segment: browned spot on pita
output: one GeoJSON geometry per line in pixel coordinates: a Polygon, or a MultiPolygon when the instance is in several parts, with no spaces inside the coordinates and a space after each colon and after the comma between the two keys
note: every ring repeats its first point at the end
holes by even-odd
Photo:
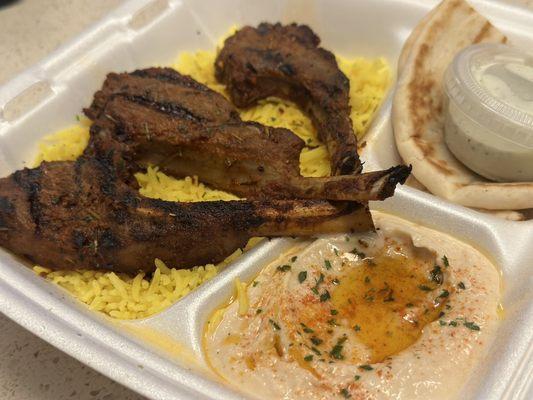
{"type": "Polygon", "coordinates": [[[490,32],[492,28],[492,26],[488,20],[483,26],[476,36],[473,41],[473,43],[478,43],[482,41],[490,32]]]}
{"type": "Polygon", "coordinates": [[[424,140],[417,137],[412,136],[412,138],[418,148],[419,148],[427,162],[428,162],[436,168],[446,175],[452,175],[454,170],[451,170],[446,162],[435,157],[435,150],[432,144],[427,142],[424,140]]]}
{"type": "Polygon", "coordinates": [[[413,139],[415,143],[420,149],[421,150],[424,157],[432,156],[434,153],[434,149],[431,143],[428,143],[424,140],[417,137],[413,137],[413,139]]]}
{"type": "Polygon", "coordinates": [[[506,44],[508,40],[507,37],[503,37],[503,40],[502,38],[501,43],[505,44],[505,42],[506,44]]]}
{"type": "Polygon", "coordinates": [[[443,174],[448,176],[453,175],[453,170],[451,170],[448,166],[448,165],[444,160],[428,158],[428,162],[431,164],[441,171],[443,174]]]}
{"type": "MultiPolygon", "coordinates": [[[[439,89],[434,79],[430,78],[426,78],[424,79],[413,79],[409,84],[410,95],[409,100],[409,112],[413,119],[414,132],[410,135],[416,137],[423,137],[428,124],[441,109],[441,103],[435,100],[433,93],[439,89]]],[[[417,73],[416,76],[424,76],[424,73],[417,73]]]]}

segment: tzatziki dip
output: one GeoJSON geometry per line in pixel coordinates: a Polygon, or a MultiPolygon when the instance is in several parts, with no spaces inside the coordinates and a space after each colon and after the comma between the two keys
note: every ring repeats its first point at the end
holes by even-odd
{"type": "Polygon", "coordinates": [[[444,89],[446,97],[445,141],[451,152],[470,169],[488,179],[503,182],[533,181],[533,56],[504,45],[484,44],[471,46],[459,53],[445,74],[444,89]]]}

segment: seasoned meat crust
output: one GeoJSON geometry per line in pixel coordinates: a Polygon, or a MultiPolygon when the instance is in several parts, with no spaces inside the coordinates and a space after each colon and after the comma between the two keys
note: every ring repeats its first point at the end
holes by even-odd
{"type": "MultiPolygon", "coordinates": [[[[165,172],[178,177],[196,175],[202,181],[215,187],[248,198],[296,198],[361,201],[380,200],[390,196],[398,182],[403,182],[409,173],[409,167],[399,166],[386,170],[354,176],[350,175],[321,178],[305,178],[299,174],[299,158],[304,142],[289,130],[264,126],[257,123],[242,121],[233,107],[223,96],[171,69],[152,68],[127,74],[109,74],[101,91],[97,92],[93,103],[86,113],[91,119],[99,119],[99,124],[110,126],[107,134],[112,142],[119,140],[134,156],[138,164],[145,166],[149,164],[160,166],[165,172]]],[[[101,132],[92,138],[107,136],[101,132]]]]}
{"type": "Polygon", "coordinates": [[[294,101],[309,115],[317,129],[320,139],[327,145],[332,161],[332,170],[335,175],[358,173],[363,169],[357,153],[356,139],[350,117],[351,108],[349,102],[349,80],[340,70],[333,54],[319,46],[321,40],[308,26],[293,24],[288,25],[261,23],[257,28],[246,26],[227,39],[215,62],[216,78],[226,84],[232,100],[239,107],[247,107],[266,97],[276,96],[294,101]]]}
{"type": "Polygon", "coordinates": [[[89,158],[83,157],[74,162],[46,162],[37,168],[18,171],[8,177],[0,179],[0,245],[32,262],[54,269],[100,269],[134,273],[141,269],[148,272],[154,270],[154,258],[159,258],[178,268],[187,268],[221,261],[247,242],[253,236],[309,235],[318,232],[339,232],[355,229],[365,230],[373,227],[366,207],[354,203],[335,206],[325,201],[313,200],[216,201],[212,202],[186,203],[169,202],[145,198],[118,179],[125,172],[113,165],[114,154],[110,152],[89,158]]]}
{"type": "Polygon", "coordinates": [[[152,68],[128,74],[111,74],[85,113],[94,120],[88,149],[75,162],[44,162],[37,168],[18,171],[0,180],[0,245],[32,262],[54,269],[98,268],[130,273],[153,270],[156,257],[181,269],[221,261],[254,236],[290,236],[372,229],[373,225],[366,203],[325,201],[328,192],[359,199],[379,198],[391,195],[397,183],[403,181],[410,171],[404,167],[364,175],[305,180],[297,172],[301,141],[289,131],[241,121],[233,107],[222,97],[191,79],[169,69],[152,68]],[[139,195],[133,176],[143,165],[154,162],[175,175],[196,175],[213,185],[245,195],[249,200],[179,203],[145,198],[139,195]],[[265,195],[276,195],[290,199],[266,199],[265,195]]]}

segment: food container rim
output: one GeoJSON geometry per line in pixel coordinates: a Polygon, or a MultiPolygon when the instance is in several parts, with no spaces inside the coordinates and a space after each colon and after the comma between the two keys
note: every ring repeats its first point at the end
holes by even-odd
{"type": "MultiPolygon", "coordinates": [[[[92,368],[150,398],[159,399],[179,398],[190,399],[245,399],[241,395],[163,357],[141,343],[123,334],[94,313],[79,307],[59,289],[46,285],[28,269],[20,267],[20,263],[4,252],[0,252],[0,311],[33,333],[92,368]],[[143,360],[144,369],[137,368],[139,358],[143,360]]],[[[39,108],[46,106],[46,100],[13,120],[6,119],[3,108],[14,98],[36,83],[45,82],[52,88],[51,96],[59,96],[65,88],[64,78],[81,66],[79,62],[90,52],[116,41],[122,44],[134,44],[137,34],[159,22],[158,16],[139,29],[130,27],[130,22],[135,15],[154,4],[163,7],[162,16],[168,11],[193,1],[181,0],[129,0],[76,37],[67,42],[41,61],[0,87],[0,137],[26,120],[30,119],[39,108]]],[[[503,379],[491,379],[487,387],[501,393],[503,398],[531,398],[533,392],[531,375],[533,346],[531,334],[524,332],[514,344],[520,344],[520,364],[515,362],[517,354],[505,353],[506,360],[513,361],[508,366],[517,372],[512,378],[506,375],[503,379]]],[[[448,211],[451,217],[461,215],[471,222],[480,219],[484,228],[489,225],[505,230],[514,230],[523,236],[533,227],[533,221],[522,223],[503,221],[491,216],[483,215],[404,186],[399,192],[399,197],[390,201],[404,204],[403,198],[420,200],[419,205],[434,201],[439,208],[448,211]]],[[[517,17],[521,27],[532,18],[524,16],[524,6],[512,6],[502,18],[517,17]]],[[[438,0],[396,0],[424,11],[436,4],[438,0]]],[[[482,5],[486,9],[499,9],[498,1],[473,0],[472,3],[482,5]]],[[[406,215],[416,214],[417,210],[410,206],[404,206],[406,215]]],[[[524,321],[533,321],[530,314],[522,315],[524,321]]],[[[390,113],[390,103],[386,103],[383,109],[390,113]]],[[[495,398],[493,394],[488,395],[477,399],[495,398]]],[[[516,249],[525,250],[517,244],[516,249]]]]}

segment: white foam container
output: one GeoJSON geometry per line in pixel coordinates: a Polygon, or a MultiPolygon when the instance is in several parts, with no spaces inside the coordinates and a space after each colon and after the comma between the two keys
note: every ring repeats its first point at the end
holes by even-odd
{"type": "MultiPolygon", "coordinates": [[[[345,56],[386,57],[394,68],[403,43],[413,27],[436,2],[432,0],[182,0],[131,0],[45,59],[0,88],[0,175],[4,176],[22,167],[35,156],[36,143],[42,136],[71,124],[102,83],[106,73],[172,63],[181,51],[212,49],[217,41],[232,25],[255,24],[263,20],[307,23],[319,34],[325,47],[345,56]]],[[[208,315],[232,293],[234,277],[249,280],[267,263],[290,245],[290,240],[276,239],[262,244],[242,257],[217,277],[160,314],[141,321],[119,322],[90,311],[59,288],[41,279],[8,252],[0,250],[0,311],[32,332],[81,361],[117,381],[152,399],[239,399],[245,397],[224,385],[206,368],[201,346],[202,331],[208,315]],[[143,328],[158,331],[180,343],[181,351],[191,354],[198,362],[190,363],[131,332],[127,327],[143,328]]],[[[506,221],[446,202],[431,195],[403,186],[393,198],[371,207],[395,214],[452,235],[473,245],[489,255],[501,269],[503,277],[502,302],[506,312],[489,355],[462,390],[461,399],[533,399],[533,278],[533,221],[519,222],[506,221]]],[[[530,45],[533,39],[533,10],[520,5],[523,1],[472,1],[473,5],[518,45],[530,45]]],[[[382,168],[400,162],[390,130],[390,94],[373,124],[363,156],[368,170],[382,168]]]]}

